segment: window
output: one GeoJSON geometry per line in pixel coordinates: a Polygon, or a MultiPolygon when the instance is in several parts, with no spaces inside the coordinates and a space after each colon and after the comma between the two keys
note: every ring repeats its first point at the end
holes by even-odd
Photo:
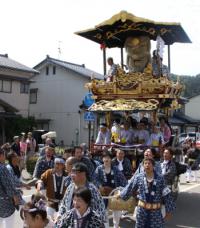
{"type": "Polygon", "coordinates": [[[22,83],[21,81],[20,86],[20,93],[23,93],[28,94],[29,88],[29,84],[27,83],[22,83]]]}
{"type": "Polygon", "coordinates": [[[46,75],[49,75],[49,67],[47,65],[46,70],[46,75]]]}
{"type": "Polygon", "coordinates": [[[36,104],[37,102],[37,95],[38,89],[30,89],[30,104],[36,104]]]}
{"type": "Polygon", "coordinates": [[[10,93],[12,92],[12,81],[10,80],[0,80],[0,90],[1,92],[10,93]]]}
{"type": "Polygon", "coordinates": [[[53,66],[53,75],[57,74],[56,73],[56,66],[53,66]]]}

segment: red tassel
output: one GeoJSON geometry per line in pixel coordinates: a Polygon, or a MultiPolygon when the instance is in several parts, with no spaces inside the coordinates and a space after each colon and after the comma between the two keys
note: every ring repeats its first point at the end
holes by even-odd
{"type": "Polygon", "coordinates": [[[106,46],[103,42],[101,45],[100,43],[100,49],[102,50],[106,48],[106,46]]]}

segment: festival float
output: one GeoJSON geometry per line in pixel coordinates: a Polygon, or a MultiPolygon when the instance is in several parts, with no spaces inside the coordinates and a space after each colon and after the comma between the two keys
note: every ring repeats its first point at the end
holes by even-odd
{"type": "Polygon", "coordinates": [[[151,113],[152,118],[155,123],[157,122],[157,113],[162,112],[169,116],[170,110],[180,108],[179,100],[184,87],[177,78],[175,82],[170,79],[170,46],[176,43],[190,43],[190,40],[180,23],[159,22],[135,16],[125,11],[120,12],[109,19],[97,25],[93,28],[82,31],[76,32],[76,34],[100,44],[103,53],[104,75],[106,75],[106,50],[110,48],[120,48],[121,64],[117,66],[116,72],[111,81],[99,80],[92,77],[90,82],[84,86],[93,94],[94,103],[87,110],[94,112],[105,112],[109,127],[112,113],[116,111],[140,112],[147,112],[151,113]],[[168,58],[168,68],[162,63],[164,47],[167,46],[168,58]],[[156,61],[151,55],[151,40],[156,41],[156,61]],[[126,53],[126,66],[124,63],[124,49],[126,53]]]}

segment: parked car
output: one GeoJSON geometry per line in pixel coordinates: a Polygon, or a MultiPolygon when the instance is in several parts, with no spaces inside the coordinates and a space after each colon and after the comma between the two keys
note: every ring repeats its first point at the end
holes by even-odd
{"type": "Polygon", "coordinates": [[[200,132],[190,132],[186,133],[182,133],[178,135],[179,143],[181,143],[188,137],[192,139],[194,141],[200,140],[200,132]]]}

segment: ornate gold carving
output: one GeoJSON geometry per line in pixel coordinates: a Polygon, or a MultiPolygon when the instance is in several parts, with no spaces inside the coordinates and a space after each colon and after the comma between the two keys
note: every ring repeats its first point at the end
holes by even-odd
{"type": "Polygon", "coordinates": [[[137,97],[144,98],[150,97],[153,98],[160,98],[158,99],[167,98],[175,98],[179,96],[183,88],[179,81],[175,82],[168,80],[166,77],[154,78],[151,73],[151,67],[149,64],[145,70],[145,73],[127,73],[122,69],[118,67],[117,73],[112,82],[106,82],[103,80],[92,79],[91,82],[84,85],[96,96],[97,100],[101,97],[107,100],[110,100],[116,98],[128,97],[133,99],[137,97]]]}
{"type": "Polygon", "coordinates": [[[147,111],[151,111],[157,109],[159,104],[158,100],[154,99],[150,99],[145,102],[146,101],[140,101],[132,99],[119,99],[115,100],[110,100],[112,101],[106,100],[102,100],[95,103],[88,109],[91,111],[117,111],[132,110],[136,110],[140,111],[144,110],[147,111]]]}

